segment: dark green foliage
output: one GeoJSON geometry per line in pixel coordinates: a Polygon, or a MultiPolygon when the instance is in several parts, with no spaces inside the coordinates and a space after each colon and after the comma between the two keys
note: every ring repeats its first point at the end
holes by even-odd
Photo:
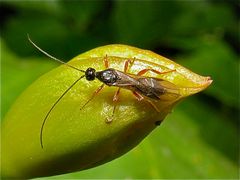
{"type": "Polygon", "coordinates": [[[214,81],[212,85],[204,92],[187,100],[175,108],[174,112],[161,125],[159,129],[155,131],[139,146],[123,157],[100,167],[81,172],[61,176],[58,178],[238,178],[239,148],[239,89],[239,40],[238,17],[239,5],[233,1],[138,1],[56,1],[28,2],[14,1],[10,2],[2,1],[0,8],[1,15],[2,91],[2,118],[18,95],[35,79],[52,68],[54,63],[35,50],[27,40],[27,32],[37,44],[51,54],[67,61],[73,57],[85,51],[101,45],[117,43],[127,44],[152,50],[160,54],[175,60],[193,71],[202,75],[210,75],[214,81]]]}

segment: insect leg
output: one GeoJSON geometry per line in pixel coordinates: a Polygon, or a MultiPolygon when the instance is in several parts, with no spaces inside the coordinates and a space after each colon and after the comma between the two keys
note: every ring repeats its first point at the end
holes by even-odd
{"type": "Polygon", "coordinates": [[[106,69],[109,68],[109,63],[107,53],[106,56],[104,58],[104,64],[106,69]]]}
{"type": "Polygon", "coordinates": [[[113,102],[117,102],[119,99],[119,95],[121,87],[120,89],[119,87],[115,94],[113,98],[113,102]]]}
{"type": "Polygon", "coordinates": [[[95,90],[91,97],[80,109],[81,111],[95,96],[103,89],[104,85],[103,83],[100,87],[97,87],[99,88],[95,90]]]}
{"type": "Polygon", "coordinates": [[[136,97],[138,101],[140,101],[144,99],[144,97],[135,91],[132,92],[135,97],[136,97]]]}
{"type": "Polygon", "coordinates": [[[139,100],[137,101],[142,101],[140,100],[146,99],[146,100],[157,112],[161,112],[160,111],[156,105],[151,101],[146,98],[143,97],[142,95],[135,91],[133,91],[134,96],[139,100]]]}
{"type": "Polygon", "coordinates": [[[175,70],[171,70],[163,72],[162,72],[152,69],[144,69],[140,71],[139,71],[137,75],[140,76],[148,72],[149,71],[151,71],[157,74],[164,74],[172,72],[175,72],[177,70],[173,69],[175,70]]]}
{"type": "Polygon", "coordinates": [[[126,73],[129,68],[129,63],[131,67],[134,62],[136,58],[135,59],[135,56],[133,60],[127,59],[129,60],[125,61],[124,66],[124,72],[126,73]]]}
{"type": "Polygon", "coordinates": [[[112,122],[114,114],[116,109],[117,103],[119,101],[119,97],[120,91],[121,88],[118,88],[118,89],[114,95],[113,99],[114,105],[112,114],[111,118],[107,118],[106,121],[108,123],[112,122]]]}
{"type": "Polygon", "coordinates": [[[49,116],[51,112],[58,103],[71,88],[81,79],[86,75],[84,75],[82,76],[78,79],[64,92],[57,100],[53,105],[46,115],[43,121],[40,132],[40,143],[43,150],[43,132],[44,126],[47,120],[47,119],[49,116]]]}
{"type": "Polygon", "coordinates": [[[149,104],[158,112],[160,112],[160,111],[156,105],[151,101],[147,99],[146,99],[149,104]]]}

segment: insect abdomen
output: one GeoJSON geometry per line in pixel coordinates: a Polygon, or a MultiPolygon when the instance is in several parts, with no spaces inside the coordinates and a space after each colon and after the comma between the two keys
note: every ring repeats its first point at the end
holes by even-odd
{"type": "Polygon", "coordinates": [[[137,86],[136,84],[136,91],[147,97],[158,100],[160,99],[159,97],[165,93],[165,88],[160,85],[159,85],[158,81],[153,78],[139,78],[138,81],[139,82],[137,86]]]}

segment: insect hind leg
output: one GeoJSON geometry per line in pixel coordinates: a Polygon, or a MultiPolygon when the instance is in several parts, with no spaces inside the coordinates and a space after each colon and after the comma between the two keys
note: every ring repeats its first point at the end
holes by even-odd
{"type": "Polygon", "coordinates": [[[135,91],[133,91],[133,95],[137,98],[138,101],[142,101],[144,98],[157,112],[161,112],[160,111],[156,105],[150,100],[148,100],[148,99],[143,97],[142,95],[135,91]]]}
{"type": "Polygon", "coordinates": [[[148,72],[149,71],[153,72],[157,74],[161,74],[159,75],[164,74],[165,74],[177,71],[174,69],[175,70],[164,71],[166,72],[161,72],[157,70],[151,69],[144,69],[140,71],[139,71],[137,75],[140,76],[148,72]]]}

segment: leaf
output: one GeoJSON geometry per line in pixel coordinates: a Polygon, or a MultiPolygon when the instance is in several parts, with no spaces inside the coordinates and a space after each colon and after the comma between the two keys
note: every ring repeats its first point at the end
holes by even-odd
{"type": "Polygon", "coordinates": [[[229,48],[229,46],[214,38],[207,37],[201,40],[197,49],[187,56],[181,57],[183,59],[182,63],[186,66],[192,69],[197,72],[204,74],[211,74],[211,76],[214,81],[214,85],[205,92],[221,101],[227,105],[232,106],[237,108],[240,102],[239,95],[239,63],[237,55],[229,48]]]}
{"type": "Polygon", "coordinates": [[[56,66],[56,63],[45,59],[39,58],[26,58],[22,59],[22,58],[17,56],[11,51],[6,47],[5,43],[1,40],[1,44],[2,60],[1,64],[2,68],[1,75],[1,86],[2,84],[1,89],[2,100],[4,105],[2,106],[1,107],[1,119],[3,118],[7,111],[22,91],[38,77],[51,69],[56,66]]]}
{"type": "Polygon", "coordinates": [[[112,16],[114,28],[114,33],[119,42],[123,42],[129,44],[136,44],[142,46],[151,46],[157,42],[164,41],[168,33],[174,19],[174,15],[178,13],[179,9],[179,3],[174,1],[143,1],[137,4],[133,1],[117,1],[115,4],[115,8],[112,16]],[[172,13],[173,10],[176,13],[172,13]],[[171,11],[168,10],[171,9],[171,11]]]}
{"type": "Polygon", "coordinates": [[[117,88],[106,88],[97,96],[82,110],[79,109],[90,97],[92,93],[102,84],[96,81],[92,82],[84,80],[79,81],[64,97],[54,108],[47,120],[43,133],[43,142],[44,148],[41,148],[40,139],[40,130],[44,119],[51,108],[56,101],[78,78],[82,76],[82,72],[76,70],[63,65],[43,75],[22,93],[5,117],[2,126],[2,172],[4,177],[27,178],[60,174],[91,168],[109,161],[118,157],[125,153],[134,147],[156,127],[155,122],[162,121],[176,103],[185,97],[201,91],[211,84],[209,77],[202,77],[167,59],[152,52],[124,45],[110,45],[97,48],[83,54],[74,58],[69,64],[80,69],[86,69],[89,67],[93,67],[98,70],[104,69],[104,65],[103,60],[106,55],[111,67],[117,69],[122,70],[124,66],[124,62],[130,59],[135,61],[128,72],[135,74],[145,68],[152,68],[164,72],[175,69],[175,71],[163,74],[146,73],[146,76],[150,76],[163,79],[163,82],[168,82],[178,89],[178,97],[156,102],[160,112],[155,111],[146,101],[140,103],[134,98],[129,90],[122,90],[120,100],[111,123],[106,123],[106,120],[112,115],[113,105],[112,97],[117,88]],[[14,152],[17,146],[18,151],[14,152]]]}
{"type": "Polygon", "coordinates": [[[38,39],[38,44],[48,50],[52,54],[59,53],[55,56],[61,57],[61,59],[67,59],[80,50],[83,51],[93,46],[93,41],[97,45],[103,41],[103,37],[95,37],[89,30],[89,26],[91,26],[91,19],[95,18],[97,13],[102,10],[104,4],[97,2],[73,2],[69,3],[57,1],[51,1],[39,2],[35,1],[27,2],[21,1],[15,2],[4,2],[3,5],[12,9],[18,15],[8,19],[2,28],[2,33],[4,36],[6,44],[17,54],[21,56],[28,56],[34,52],[36,52],[31,48],[24,48],[27,46],[31,47],[25,36],[29,33],[34,39],[38,39]],[[51,41],[46,41],[46,37],[51,37],[51,41]],[[82,11],[78,11],[80,7],[82,11]],[[42,30],[38,30],[40,26],[42,30]]]}

